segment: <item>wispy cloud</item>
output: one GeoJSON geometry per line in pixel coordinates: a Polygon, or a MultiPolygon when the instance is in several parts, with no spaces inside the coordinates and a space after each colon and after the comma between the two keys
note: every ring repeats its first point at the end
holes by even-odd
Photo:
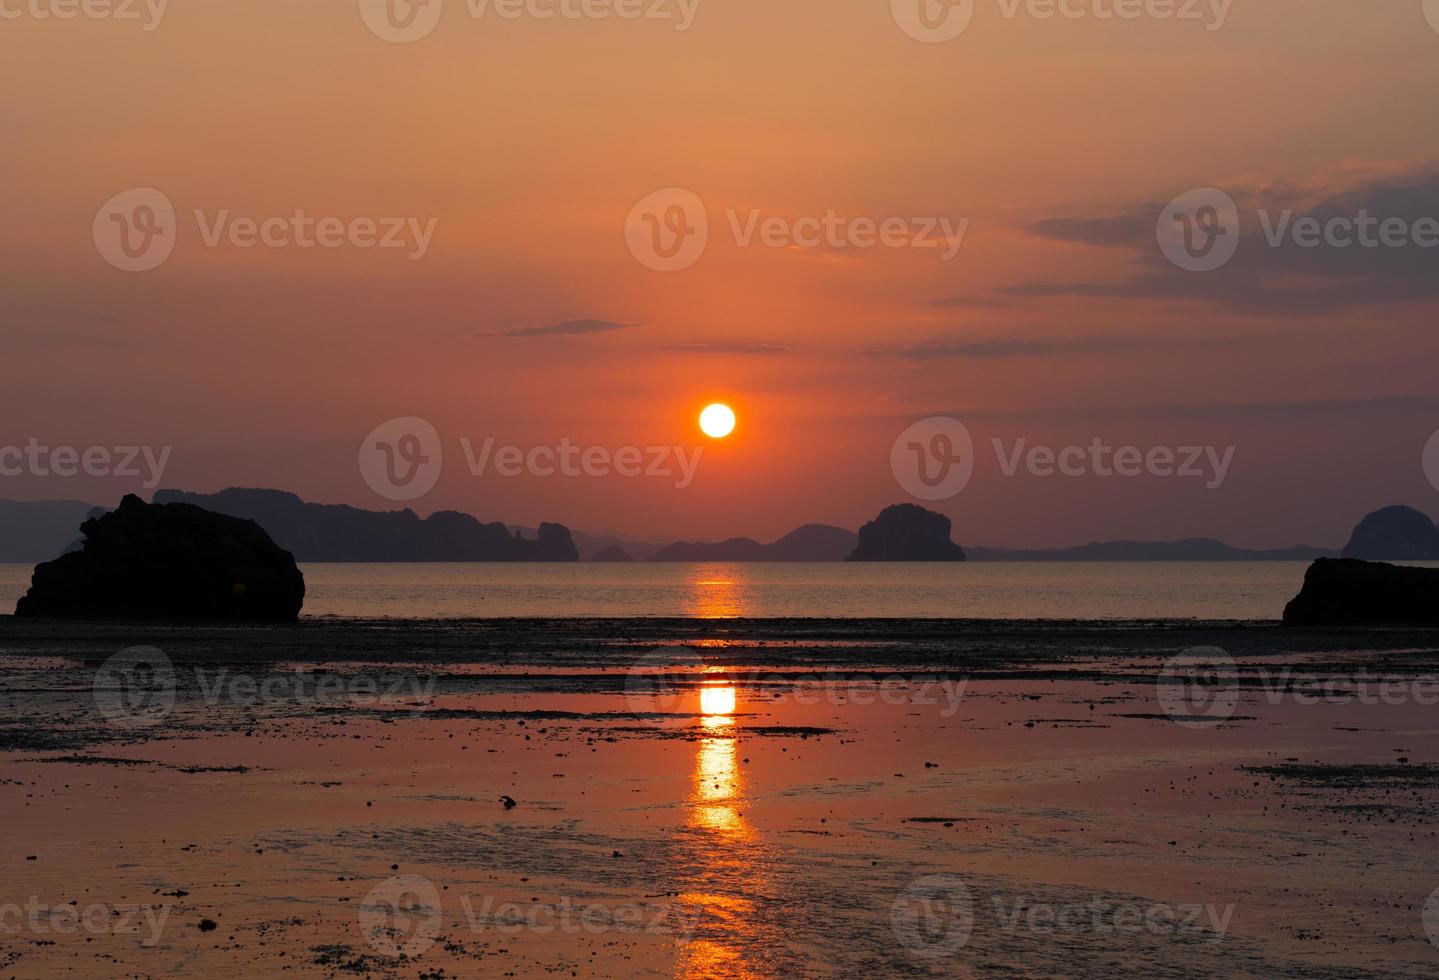
{"type": "Polygon", "coordinates": [[[1052,356],[1057,355],[1110,353],[1133,350],[1146,346],[1144,342],[1133,338],[1089,338],[1067,339],[989,338],[977,340],[937,340],[890,348],[874,348],[865,353],[919,360],[946,359],[991,359],[1052,356]]]}
{"type": "Polygon", "coordinates": [[[1343,308],[1372,307],[1439,296],[1439,276],[1434,275],[1435,250],[1411,244],[1404,248],[1336,247],[1301,248],[1291,237],[1271,245],[1259,214],[1266,211],[1273,225],[1287,209],[1296,218],[1313,217],[1323,224],[1337,217],[1354,222],[1362,212],[1377,220],[1402,219],[1411,227],[1421,220],[1439,218],[1439,166],[1424,162],[1398,172],[1324,175],[1301,183],[1226,188],[1238,203],[1241,215],[1239,248],[1228,266],[1200,275],[1170,266],[1158,248],[1154,229],[1166,204],[1154,202],[1141,203],[1114,215],[1087,218],[1053,217],[1036,222],[1028,229],[1034,236],[1052,241],[1132,251],[1141,270],[1113,282],[1031,281],[1001,291],[1010,297],[1086,297],[1207,302],[1239,312],[1267,315],[1319,315],[1343,308]]]}
{"type": "MultiPolygon", "coordinates": [[[[516,338],[583,335],[616,331],[640,325],[636,323],[611,321],[595,319],[576,319],[548,325],[532,326],[515,328],[502,332],[501,336],[516,338]]],[[[496,334],[484,334],[491,337],[496,334]]]]}
{"type": "Polygon", "coordinates": [[[755,355],[774,355],[791,353],[793,349],[787,346],[766,344],[718,343],[696,343],[692,344],[664,346],[662,350],[668,352],[707,354],[755,355]]]}
{"type": "Polygon", "coordinates": [[[1012,305],[1012,301],[1002,297],[966,295],[957,295],[938,298],[930,301],[930,305],[942,308],[973,308],[982,309],[1001,308],[1012,305]]]}
{"type": "MultiPolygon", "coordinates": [[[[1132,419],[1178,421],[1241,421],[1286,419],[1369,418],[1394,422],[1413,419],[1416,412],[1433,413],[1439,410],[1439,396],[1419,395],[1396,395],[1338,399],[1293,400],[1258,402],[1152,403],[1125,405],[1070,405],[1012,409],[985,409],[972,407],[926,408],[921,412],[928,415],[947,415],[968,420],[1047,420],[1132,419]]],[[[895,420],[912,419],[922,413],[911,411],[891,416],[895,420]]]]}

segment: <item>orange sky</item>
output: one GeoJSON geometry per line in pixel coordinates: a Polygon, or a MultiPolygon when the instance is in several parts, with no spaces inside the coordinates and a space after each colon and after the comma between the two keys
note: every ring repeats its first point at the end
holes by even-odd
{"type": "MultiPolygon", "coordinates": [[[[890,444],[912,420],[945,412],[965,421],[983,450],[974,482],[941,508],[962,542],[1039,546],[1118,537],[1220,536],[1242,545],[1336,544],[1367,509],[1402,501],[1439,513],[1419,455],[1439,421],[1432,271],[1439,250],[1279,257],[1247,245],[1224,273],[1196,281],[1156,264],[1153,250],[1047,220],[1141,217],[1190,188],[1218,186],[1253,204],[1302,198],[1319,211],[1372,204],[1410,219],[1439,214],[1439,138],[1425,109],[1439,79],[1439,40],[1418,0],[1237,0],[1218,31],[1192,21],[1005,18],[1001,0],[978,0],[971,27],[949,43],[921,44],[898,28],[887,0],[701,0],[688,31],[669,21],[471,18],[462,0],[447,0],[433,34],[412,44],[389,44],[366,29],[353,0],[220,0],[170,6],[155,30],[117,20],[0,19],[5,230],[0,235],[3,444],[173,445],[164,486],[207,491],[238,484],[282,487],[316,500],[389,508],[360,478],[355,446],[385,419],[420,415],[442,433],[448,465],[435,491],[410,506],[650,538],[776,536],[807,520],[855,526],[906,496],[889,471],[890,444]],[[726,445],[709,445],[692,487],[645,479],[475,478],[464,472],[458,440],[602,446],[700,444],[693,417],[706,401],[723,398],[739,410],[742,428],[726,445]],[[1215,491],[1181,480],[1005,477],[985,461],[993,438],[1040,444],[1235,445],[1233,472],[1215,491]],[[434,219],[433,243],[419,262],[393,250],[206,247],[193,211],[265,218],[301,209],[313,216],[434,219]],[[795,219],[826,214],[968,219],[964,245],[950,262],[929,249],[740,248],[725,214],[795,219]],[[153,272],[122,273],[98,254],[91,227],[106,199],[133,187],[161,189],[180,213],[175,254],[153,272]],[[669,186],[691,189],[706,205],[711,237],[702,260],[681,272],[651,272],[626,249],[625,218],[638,200],[669,186]],[[623,324],[608,330],[505,336],[574,321],[623,324]]],[[[0,497],[113,500],[133,479],[0,478],[0,497]]],[[[0,0],[12,12],[47,0],[0,0]]]]}

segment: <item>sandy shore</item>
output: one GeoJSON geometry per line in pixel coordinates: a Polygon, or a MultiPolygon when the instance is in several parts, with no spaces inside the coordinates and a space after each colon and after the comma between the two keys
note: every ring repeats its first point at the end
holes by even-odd
{"type": "Polygon", "coordinates": [[[749,976],[958,976],[1002,971],[1064,975],[1432,976],[1439,971],[1439,911],[1435,805],[1439,798],[1439,685],[1431,675],[1439,633],[1419,630],[1299,631],[1242,623],[958,623],[950,621],[309,621],[283,628],[45,624],[0,619],[0,793],[5,805],[0,967],[6,975],[749,976]]]}

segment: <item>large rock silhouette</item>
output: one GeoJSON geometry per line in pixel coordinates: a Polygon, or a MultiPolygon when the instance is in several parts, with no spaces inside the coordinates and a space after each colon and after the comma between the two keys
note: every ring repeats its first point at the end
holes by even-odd
{"type": "Polygon", "coordinates": [[[1344,558],[1378,561],[1410,561],[1439,560],[1439,529],[1429,517],[1417,510],[1406,506],[1390,506],[1368,514],[1355,528],[1342,554],[1344,558]]]}
{"type": "Polygon", "coordinates": [[[1284,608],[1284,624],[1291,626],[1321,626],[1375,624],[1439,624],[1439,569],[1429,569],[1347,559],[1319,559],[1307,569],[1301,593],[1284,608]]]}
{"type": "Polygon", "coordinates": [[[858,544],[848,561],[964,561],[966,556],[962,548],[951,541],[951,522],[948,517],[912,504],[888,506],[877,518],[860,529],[858,544]]]}
{"type": "Polygon", "coordinates": [[[305,583],[292,555],[278,547],[258,524],[184,504],[152,505],[128,494],[117,510],[86,521],[80,528],[85,537],[82,548],[35,567],[29,592],[18,603],[16,616],[77,619],[247,621],[295,621],[303,603],[305,583]]]}

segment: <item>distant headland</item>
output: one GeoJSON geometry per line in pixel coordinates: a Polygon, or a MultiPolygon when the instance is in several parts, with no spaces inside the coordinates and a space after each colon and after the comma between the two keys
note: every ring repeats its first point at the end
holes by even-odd
{"type": "MultiPolygon", "coordinates": [[[[1068,547],[1019,549],[979,545],[962,546],[949,540],[947,518],[912,504],[891,506],[866,527],[874,537],[867,544],[856,531],[818,523],[806,524],[771,542],[741,536],[721,541],[681,541],[667,544],[580,532],[554,521],[531,528],[480,519],[465,513],[444,510],[423,518],[412,510],[374,511],[350,506],[307,502],[292,492],[270,489],[229,488],[212,494],[159,489],[152,503],[186,503],[220,514],[255,521],[300,563],[471,562],[700,562],[839,562],[849,560],[952,560],[1021,562],[1298,561],[1343,557],[1377,561],[1439,561],[1439,528],[1429,516],[1409,506],[1385,506],[1361,518],[1343,549],[1300,545],[1275,549],[1245,549],[1209,537],[1170,541],[1104,541],[1068,547]],[[921,534],[932,518],[943,518],[944,527],[934,523],[924,544],[905,545],[906,534],[921,534]]],[[[31,563],[48,560],[79,546],[81,522],[108,509],[73,500],[19,502],[0,500],[0,562],[31,563]]]]}

